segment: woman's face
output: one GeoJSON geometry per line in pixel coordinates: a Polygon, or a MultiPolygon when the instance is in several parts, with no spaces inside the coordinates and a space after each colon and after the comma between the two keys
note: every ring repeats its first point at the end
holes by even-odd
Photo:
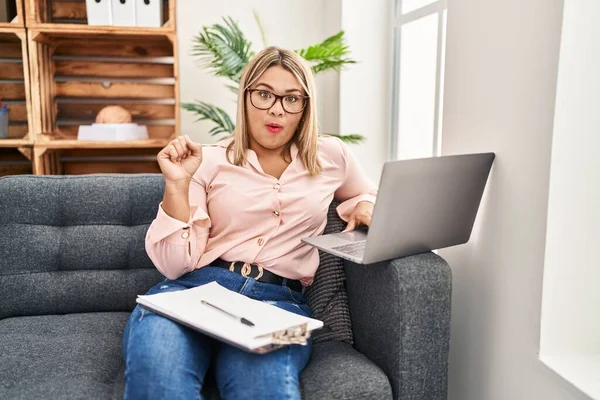
{"type": "Polygon", "coordinates": [[[304,111],[296,113],[308,99],[303,99],[304,92],[301,85],[293,74],[280,65],[269,67],[254,83],[246,93],[246,111],[248,127],[250,138],[250,148],[257,150],[263,149],[270,150],[277,150],[282,148],[293,138],[304,111]],[[274,100],[273,94],[284,96],[282,99],[278,99],[271,105],[274,100]]]}

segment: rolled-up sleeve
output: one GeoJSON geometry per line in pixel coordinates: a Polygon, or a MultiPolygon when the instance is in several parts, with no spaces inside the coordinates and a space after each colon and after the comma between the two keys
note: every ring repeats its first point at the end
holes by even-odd
{"type": "Polygon", "coordinates": [[[342,150],[344,174],[344,178],[342,183],[335,193],[335,198],[342,202],[336,210],[341,219],[348,222],[352,213],[359,202],[366,201],[375,203],[378,191],[377,185],[368,177],[362,168],[353,152],[349,149],[345,143],[340,140],[342,150]]]}
{"type": "Polygon", "coordinates": [[[188,221],[184,222],[171,217],[162,209],[162,201],[159,205],[157,215],[149,227],[145,241],[145,247],[148,255],[157,269],[166,277],[170,279],[176,279],[182,275],[192,271],[204,252],[210,231],[211,223],[207,210],[205,186],[199,180],[191,179],[189,196],[190,206],[190,217],[188,221]]]}

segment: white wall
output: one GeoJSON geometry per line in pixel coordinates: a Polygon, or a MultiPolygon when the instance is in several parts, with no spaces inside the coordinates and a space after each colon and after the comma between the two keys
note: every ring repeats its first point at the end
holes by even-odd
{"type": "MultiPolygon", "coordinates": [[[[178,2],[177,9],[180,73],[180,93],[182,102],[191,102],[197,99],[215,104],[227,111],[233,117],[235,113],[235,96],[224,87],[224,80],[214,77],[199,67],[190,53],[193,38],[200,30],[202,26],[220,22],[223,16],[231,16],[236,19],[253,44],[256,51],[262,48],[260,33],[253,16],[253,10],[257,11],[265,28],[268,45],[277,45],[294,49],[303,48],[318,42],[342,29],[346,31],[348,45],[357,64],[348,66],[339,74],[332,71],[317,75],[317,85],[321,132],[346,134],[357,133],[367,137],[365,142],[351,146],[367,173],[374,181],[378,183],[383,163],[387,158],[391,116],[388,105],[391,98],[391,2],[378,0],[365,9],[361,3],[350,0],[289,0],[284,2],[275,0],[223,0],[216,2],[178,2]]],[[[198,141],[209,143],[217,141],[207,133],[213,125],[207,122],[195,122],[195,115],[181,109],[181,133],[186,134],[198,141]]]]}
{"type": "MultiPolygon", "coordinates": [[[[372,3],[367,9],[359,2],[348,0],[289,0],[284,2],[276,0],[223,0],[214,2],[180,1],[177,5],[177,29],[179,45],[180,102],[204,101],[212,103],[226,110],[233,119],[235,115],[235,96],[224,87],[225,80],[214,77],[201,68],[190,54],[193,37],[200,31],[202,26],[220,22],[223,16],[230,16],[239,22],[241,28],[252,42],[256,52],[263,47],[260,32],[253,16],[253,10],[257,11],[265,28],[268,45],[277,45],[294,49],[303,48],[321,41],[342,29],[346,31],[348,45],[357,64],[349,66],[339,74],[331,71],[317,75],[318,106],[321,133],[361,134],[367,138],[365,142],[351,146],[367,173],[375,182],[379,181],[382,166],[389,154],[390,111],[388,106],[391,99],[391,14],[392,2],[383,0],[372,3]]],[[[207,133],[213,125],[207,122],[195,122],[196,117],[188,111],[181,110],[181,133],[203,143],[212,143],[218,140],[207,133]]]]}
{"type": "MultiPolygon", "coordinates": [[[[263,48],[260,32],[253,16],[253,11],[257,10],[264,27],[268,45],[276,45],[293,49],[303,48],[321,41],[340,30],[340,17],[339,0],[330,1],[316,0],[289,0],[284,2],[276,0],[220,0],[211,2],[199,1],[177,1],[177,31],[179,43],[180,83],[180,92],[181,102],[206,101],[225,109],[234,120],[236,96],[225,87],[226,80],[214,77],[198,65],[191,53],[193,39],[204,26],[222,22],[222,17],[230,16],[239,22],[241,28],[253,44],[252,48],[256,52],[263,48]]],[[[339,75],[333,71],[317,75],[317,86],[321,131],[337,133],[339,129],[339,75]]],[[[205,143],[212,143],[218,140],[207,133],[214,126],[207,122],[195,122],[196,116],[186,110],[181,110],[181,134],[188,134],[192,139],[205,143]]]]}
{"type": "Polygon", "coordinates": [[[339,124],[341,132],[345,134],[357,133],[365,137],[367,141],[351,147],[371,179],[378,183],[384,161],[388,160],[391,128],[391,76],[393,54],[392,49],[392,31],[393,1],[381,0],[370,2],[367,7],[364,2],[353,0],[341,0],[341,18],[342,28],[346,33],[349,45],[358,64],[352,65],[340,74],[340,107],[339,124]]]}
{"type": "Polygon", "coordinates": [[[450,398],[457,400],[556,400],[586,398],[538,360],[542,288],[551,150],[563,1],[559,0],[448,0],[447,58],[442,149],[443,154],[486,151],[495,151],[497,157],[470,243],[439,252],[452,267],[454,277],[450,374],[450,398]]]}
{"type": "Polygon", "coordinates": [[[600,3],[596,0],[566,0],[564,13],[551,164],[550,189],[544,282],[541,353],[547,355],[600,355],[600,255],[597,246],[600,241],[600,154],[600,117],[598,96],[600,92],[600,26],[596,18],[600,13],[600,3]]]}

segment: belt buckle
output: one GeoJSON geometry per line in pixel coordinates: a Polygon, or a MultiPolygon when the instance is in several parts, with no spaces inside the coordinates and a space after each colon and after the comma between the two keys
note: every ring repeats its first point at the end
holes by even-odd
{"type": "MultiPolygon", "coordinates": [[[[244,261],[241,271],[240,270],[241,275],[247,278],[249,277],[251,272],[252,272],[252,265],[244,261]]],[[[256,264],[259,272],[257,276],[253,279],[258,280],[263,276],[263,269],[262,265],[258,264],[256,264]]],[[[230,264],[229,270],[233,272],[234,272],[235,261],[230,264]]]]}

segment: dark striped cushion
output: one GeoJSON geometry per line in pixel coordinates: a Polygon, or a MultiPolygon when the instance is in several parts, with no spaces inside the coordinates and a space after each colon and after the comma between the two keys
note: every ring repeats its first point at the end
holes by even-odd
{"type": "MultiPolygon", "coordinates": [[[[305,294],[308,304],[313,311],[313,317],[321,320],[331,329],[315,335],[313,341],[315,343],[330,340],[335,340],[353,344],[353,338],[351,326],[351,322],[345,283],[346,278],[342,259],[325,252],[319,250],[320,264],[313,283],[307,290],[305,294]]],[[[328,220],[324,234],[340,232],[345,228],[346,224],[338,215],[336,209],[339,204],[335,199],[329,207],[328,220]]]]}

